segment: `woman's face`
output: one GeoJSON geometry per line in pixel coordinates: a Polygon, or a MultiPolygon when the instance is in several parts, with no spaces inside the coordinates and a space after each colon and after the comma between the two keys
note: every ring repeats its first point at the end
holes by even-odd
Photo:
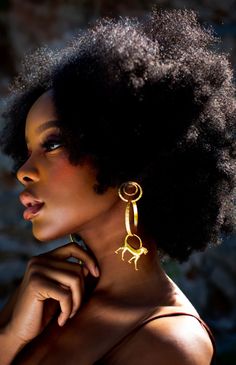
{"type": "Polygon", "coordinates": [[[24,217],[32,221],[32,227],[34,236],[41,241],[46,241],[56,239],[75,232],[79,233],[85,229],[91,229],[97,224],[101,224],[103,218],[112,206],[119,200],[117,190],[113,188],[108,189],[103,195],[99,195],[94,192],[93,187],[96,182],[96,172],[89,163],[75,166],[70,164],[67,153],[63,145],[60,135],[60,131],[56,123],[58,123],[54,105],[52,99],[51,92],[47,91],[32,106],[27,116],[25,128],[25,137],[29,152],[29,157],[17,172],[17,179],[25,186],[25,190],[21,194],[21,202],[25,198],[24,202],[28,202],[27,197],[32,195],[35,199],[44,202],[43,207],[34,215],[24,217]]]}

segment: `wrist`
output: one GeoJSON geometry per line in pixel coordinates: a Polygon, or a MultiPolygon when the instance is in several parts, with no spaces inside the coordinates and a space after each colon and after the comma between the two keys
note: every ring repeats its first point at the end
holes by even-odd
{"type": "Polygon", "coordinates": [[[12,331],[9,325],[3,326],[5,327],[0,328],[0,360],[1,365],[10,365],[12,361],[15,357],[26,344],[26,343],[14,334],[14,331],[12,331]]]}

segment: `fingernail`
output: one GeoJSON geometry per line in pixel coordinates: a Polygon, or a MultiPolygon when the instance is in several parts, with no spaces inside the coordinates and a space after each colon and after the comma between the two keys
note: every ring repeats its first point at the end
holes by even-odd
{"type": "Polygon", "coordinates": [[[60,319],[59,322],[59,324],[61,327],[65,324],[66,320],[67,319],[60,319]]]}
{"type": "Polygon", "coordinates": [[[74,313],[73,311],[69,317],[70,318],[71,318],[75,315],[75,311],[74,313]]]}
{"type": "Polygon", "coordinates": [[[94,272],[96,277],[98,277],[100,275],[99,270],[97,266],[95,266],[95,268],[94,272]]]}

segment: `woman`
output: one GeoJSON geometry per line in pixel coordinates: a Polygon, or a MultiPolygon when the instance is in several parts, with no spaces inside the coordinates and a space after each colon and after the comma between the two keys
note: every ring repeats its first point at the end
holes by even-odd
{"type": "Polygon", "coordinates": [[[214,50],[215,36],[198,23],[195,12],[185,10],[159,11],[154,8],[147,18],[140,20],[134,18],[102,19],[61,50],[40,49],[26,59],[20,75],[16,79],[5,113],[6,124],[1,137],[2,150],[13,158],[15,175],[24,188],[20,195],[21,202],[26,207],[24,218],[31,221],[34,236],[42,243],[69,235],[72,241],[77,238],[80,243],[68,242],[63,246],[35,257],[30,260],[20,286],[1,313],[0,364],[113,364],[206,365],[212,363],[214,355],[214,341],[210,332],[191,303],[162,269],[159,258],[164,254],[180,261],[186,260],[193,251],[202,250],[210,243],[220,243],[220,233],[230,233],[234,230],[233,213],[233,192],[235,185],[235,102],[232,70],[226,56],[214,50]]]}

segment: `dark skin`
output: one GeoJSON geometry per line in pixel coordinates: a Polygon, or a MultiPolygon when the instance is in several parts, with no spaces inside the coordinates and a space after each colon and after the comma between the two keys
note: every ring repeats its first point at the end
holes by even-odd
{"type": "MultiPolygon", "coordinates": [[[[171,310],[184,308],[193,314],[197,314],[193,306],[161,268],[155,242],[145,236],[143,231],[139,232],[148,250],[147,255],[142,255],[138,262],[138,272],[134,268],[134,263],[128,264],[129,254],[125,253],[126,261],[121,261],[121,252],[117,256],[114,251],[122,245],[126,234],[124,218],[126,204],[119,198],[118,188],[110,188],[102,195],[97,195],[92,188],[96,182],[96,172],[88,160],[82,165],[74,166],[70,164],[67,154],[59,138],[59,128],[52,124],[49,128],[42,130],[46,123],[57,120],[50,90],[37,100],[28,113],[25,129],[25,134],[30,156],[18,172],[17,178],[24,185],[25,190],[45,203],[38,215],[31,219],[33,235],[39,240],[45,242],[77,232],[89,248],[88,253],[77,245],[71,243],[31,259],[17,293],[2,312],[2,341],[7,350],[2,365],[10,364],[14,357],[14,364],[78,364],[92,364],[128,333],[135,324],[159,307],[160,312],[170,306],[171,310]],[[84,266],[66,261],[70,257],[84,260],[84,266]],[[49,151],[44,149],[41,145],[48,138],[53,140],[49,151]],[[109,334],[105,338],[100,334],[109,334]]],[[[145,340],[149,360],[161,365],[170,364],[191,364],[209,365],[212,354],[212,346],[207,334],[195,318],[182,316],[173,318],[165,318],[147,324],[137,335],[129,348],[132,354],[133,363],[142,364],[143,357],[138,351],[145,340]],[[187,326],[191,326],[191,336],[187,331],[187,326]]]]}

